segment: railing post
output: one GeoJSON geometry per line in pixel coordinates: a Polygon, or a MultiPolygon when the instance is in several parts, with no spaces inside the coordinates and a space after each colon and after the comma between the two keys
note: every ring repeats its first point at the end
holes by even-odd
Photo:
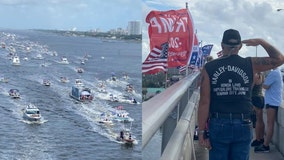
{"type": "Polygon", "coordinates": [[[164,150],[167,145],[170,138],[176,126],[178,121],[178,117],[179,103],[178,104],[176,107],[170,114],[167,118],[162,127],[162,146],[161,153],[162,151],[161,155],[162,154],[164,150]]]}

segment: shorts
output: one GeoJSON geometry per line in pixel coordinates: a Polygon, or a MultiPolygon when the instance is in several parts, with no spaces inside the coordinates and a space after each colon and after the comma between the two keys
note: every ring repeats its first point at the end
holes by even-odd
{"type": "Polygon", "coordinates": [[[277,110],[278,110],[279,106],[275,106],[267,104],[266,105],[266,110],[267,108],[271,108],[277,110]]]}
{"type": "Polygon", "coordinates": [[[262,96],[253,96],[252,99],[252,104],[256,107],[260,109],[263,109],[265,104],[264,103],[264,97],[262,96]]]}

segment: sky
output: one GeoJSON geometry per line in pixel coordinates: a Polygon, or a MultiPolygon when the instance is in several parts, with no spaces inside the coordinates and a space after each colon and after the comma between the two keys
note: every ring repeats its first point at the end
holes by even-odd
{"type": "Polygon", "coordinates": [[[111,29],[121,28],[126,29],[129,21],[141,20],[141,0],[0,0],[0,9],[1,21],[0,28],[11,29],[48,29],[69,30],[74,29],[81,31],[86,31],[95,29],[99,29],[102,31],[108,31],[111,29]]]}
{"type": "MultiPolygon", "coordinates": [[[[263,38],[282,52],[284,54],[284,40],[283,36],[284,30],[284,10],[278,11],[276,10],[280,8],[284,9],[284,0],[218,0],[214,1],[210,0],[156,0],[142,0],[142,34],[143,38],[142,43],[142,63],[149,53],[149,38],[147,29],[148,25],[145,21],[145,19],[148,13],[153,10],[157,10],[161,11],[182,9],[186,7],[186,2],[188,2],[188,8],[194,23],[194,27],[197,32],[198,41],[202,41],[202,45],[213,44],[211,54],[214,58],[218,58],[216,53],[221,50],[221,43],[223,32],[228,29],[232,28],[237,30],[240,32],[242,40],[254,38],[263,38]]],[[[244,45],[239,53],[242,57],[251,56],[268,56],[264,49],[260,46],[256,47],[249,47],[244,45]]]]}

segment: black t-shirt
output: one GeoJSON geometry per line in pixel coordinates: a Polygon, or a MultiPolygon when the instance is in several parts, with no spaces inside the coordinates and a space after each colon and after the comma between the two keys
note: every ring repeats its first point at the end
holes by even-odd
{"type": "Polygon", "coordinates": [[[205,68],[209,76],[210,82],[210,93],[211,97],[210,106],[210,113],[218,112],[221,113],[243,113],[247,114],[251,112],[252,106],[251,99],[251,95],[253,80],[253,71],[250,57],[244,58],[237,55],[230,55],[232,56],[222,57],[206,63],[205,68]]]}

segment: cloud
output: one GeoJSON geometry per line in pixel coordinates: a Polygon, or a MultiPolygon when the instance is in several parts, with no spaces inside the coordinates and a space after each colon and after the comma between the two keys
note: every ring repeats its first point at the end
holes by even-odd
{"type": "MultiPolygon", "coordinates": [[[[224,30],[231,28],[239,30],[243,39],[254,38],[263,38],[280,49],[284,41],[279,33],[283,33],[284,25],[281,23],[284,17],[284,10],[279,12],[276,11],[277,8],[284,8],[284,1],[278,0],[237,0],[233,1],[229,0],[221,0],[217,1],[207,0],[193,0],[188,3],[188,7],[194,21],[195,28],[199,39],[203,45],[208,44],[214,44],[211,54],[215,57],[217,57],[216,53],[221,50],[220,44],[224,30]]],[[[144,5],[142,10],[143,18],[145,18],[145,14],[149,13],[149,9],[154,10],[167,10],[184,8],[185,2],[177,0],[167,0],[163,1],[159,0],[153,0],[149,1],[143,0],[144,5]]],[[[255,56],[256,52],[255,47],[248,47],[244,46],[239,55],[246,56],[255,56]]],[[[258,56],[267,56],[267,53],[260,47],[257,48],[258,56]]],[[[147,56],[147,47],[143,51],[144,57],[147,56]]],[[[144,23],[143,29],[147,29],[148,24],[144,23]]],[[[143,40],[143,46],[146,46],[146,40],[143,40]]],[[[148,35],[142,37],[147,39],[148,35]]]]}
{"type": "Polygon", "coordinates": [[[1,23],[0,28],[21,29],[29,29],[33,28],[48,29],[71,29],[75,26],[79,30],[88,30],[100,28],[103,31],[107,31],[111,29],[121,28],[126,29],[129,21],[137,20],[141,20],[141,0],[116,0],[114,1],[100,0],[34,0],[0,0],[0,15],[6,15],[1,17],[1,22],[10,22],[8,23],[1,23]]]}

